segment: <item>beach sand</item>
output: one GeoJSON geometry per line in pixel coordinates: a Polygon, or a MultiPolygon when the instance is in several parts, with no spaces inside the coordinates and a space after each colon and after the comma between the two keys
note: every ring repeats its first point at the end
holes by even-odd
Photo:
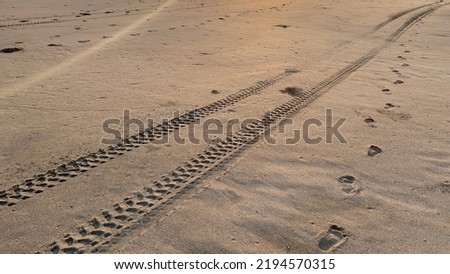
{"type": "MultiPolygon", "coordinates": [[[[450,6],[432,1],[352,1],[348,0],[248,1],[221,0],[201,1],[79,1],[75,3],[51,0],[21,1],[5,0],[0,5],[0,49],[17,48],[16,52],[0,53],[0,175],[0,253],[67,253],[90,252],[117,253],[445,253],[449,252],[450,136],[448,80],[450,76],[450,32],[448,28],[450,6]],[[165,144],[135,143],[127,147],[114,147],[109,154],[98,149],[109,149],[101,140],[110,137],[102,128],[103,121],[113,118],[120,119],[127,109],[133,118],[156,121],[208,105],[195,128],[199,136],[203,134],[202,126],[212,119],[226,123],[233,119],[262,119],[266,112],[321,86],[322,94],[286,118],[284,130],[276,126],[272,130],[273,145],[264,141],[233,144],[214,150],[220,141],[178,144],[170,131],[165,144]],[[312,144],[302,139],[292,144],[285,143],[294,131],[313,119],[321,121],[321,126],[310,125],[310,137],[324,137],[320,143],[312,144]],[[334,137],[327,143],[327,109],[333,111],[332,124],[345,119],[339,130],[346,142],[334,137]],[[219,104],[210,104],[247,88],[250,94],[219,104]],[[337,73],[343,76],[326,87],[317,85],[337,73]],[[298,87],[298,95],[280,92],[288,87],[298,87]],[[395,33],[400,34],[391,41],[386,41],[395,33]],[[194,164],[184,164],[195,156],[194,164]],[[355,62],[365,56],[363,63],[355,62]],[[352,71],[344,71],[353,64],[352,71]]],[[[188,126],[175,131],[188,136],[188,126]]]]}

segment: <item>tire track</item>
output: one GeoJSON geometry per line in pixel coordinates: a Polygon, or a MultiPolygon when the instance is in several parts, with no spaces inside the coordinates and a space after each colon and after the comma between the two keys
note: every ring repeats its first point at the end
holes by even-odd
{"type": "MultiPolygon", "coordinates": [[[[18,23],[0,24],[0,28],[5,28],[27,26],[36,25],[57,23],[74,22],[81,20],[88,19],[103,19],[119,17],[134,15],[141,15],[146,13],[142,11],[149,11],[154,10],[156,6],[151,7],[139,9],[128,9],[115,11],[97,12],[89,12],[89,15],[81,15],[83,12],[76,14],[69,14],[50,16],[35,17],[25,18],[14,18],[4,19],[0,20],[0,22],[10,22],[19,21],[18,23]],[[45,20],[47,21],[31,22],[27,22],[31,20],[45,20]],[[68,18],[70,17],[75,17],[77,18],[59,20],[59,18],[68,18]]],[[[200,9],[212,7],[221,7],[228,6],[234,4],[213,5],[204,5],[200,6],[166,9],[165,12],[181,11],[195,9],[200,9]]],[[[254,1],[250,1],[248,2],[241,2],[240,4],[254,3],[254,1]]],[[[265,10],[271,10],[269,8],[265,10]]]]}
{"type": "Polygon", "coordinates": [[[23,201],[54,187],[70,179],[95,168],[99,165],[106,163],[138,147],[163,139],[163,137],[173,131],[194,123],[205,117],[224,109],[260,92],[292,74],[298,72],[297,70],[289,69],[284,72],[266,80],[260,81],[255,85],[251,86],[210,104],[190,111],[178,117],[165,121],[162,123],[148,128],[144,131],[136,134],[116,144],[78,158],[60,166],[26,180],[22,183],[14,186],[6,190],[0,191],[0,206],[14,206],[19,202],[23,201]]]}
{"type": "Polygon", "coordinates": [[[4,19],[0,19],[0,22],[28,21],[33,20],[41,20],[52,19],[70,17],[79,17],[88,16],[85,18],[91,18],[91,16],[109,14],[124,13],[129,12],[148,11],[153,9],[157,7],[158,6],[151,6],[151,7],[139,9],[127,9],[110,11],[100,12],[94,12],[84,11],[86,12],[84,13],[89,13],[89,15],[81,15],[85,12],[66,14],[54,15],[45,16],[31,17],[9,18],[4,19]]]}
{"type": "Polygon", "coordinates": [[[264,134],[284,119],[298,112],[374,58],[382,50],[391,43],[395,41],[409,28],[423,18],[443,5],[438,5],[414,16],[406,22],[382,44],[336,73],[328,77],[300,95],[279,106],[272,111],[265,114],[261,120],[253,122],[238,132],[224,140],[210,147],[194,158],[155,181],[145,188],[126,197],[120,202],[113,205],[112,209],[104,211],[84,225],[77,228],[76,232],[66,235],[62,240],[56,241],[43,248],[40,253],[94,253],[109,246],[131,229],[139,225],[156,214],[160,210],[187,190],[191,188],[203,178],[207,176],[215,169],[229,161],[251,145],[257,143],[264,134]]]}

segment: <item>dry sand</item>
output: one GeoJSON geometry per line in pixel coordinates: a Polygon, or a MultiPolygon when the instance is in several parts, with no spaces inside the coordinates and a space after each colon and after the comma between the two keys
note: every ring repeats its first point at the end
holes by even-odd
{"type": "MultiPolygon", "coordinates": [[[[340,130],[347,142],[308,144],[302,141],[292,145],[282,144],[294,127],[287,124],[284,134],[276,130],[273,135],[278,144],[273,145],[260,141],[247,147],[218,166],[208,163],[198,169],[197,178],[188,190],[161,193],[152,210],[139,213],[132,210],[144,208],[133,204],[125,215],[112,206],[128,197],[139,200],[145,186],[158,189],[154,182],[167,173],[173,182],[173,170],[207,148],[208,143],[179,145],[173,140],[163,145],[145,144],[119,155],[109,155],[104,164],[85,170],[57,170],[64,181],[53,187],[49,175],[43,176],[43,187],[38,175],[105,147],[100,141],[108,135],[102,130],[102,122],[109,118],[120,118],[124,109],[130,109],[134,118],[168,118],[177,110],[186,111],[206,105],[291,69],[298,69],[299,73],[287,74],[254,94],[200,119],[215,118],[225,122],[235,118],[261,119],[265,112],[294,98],[280,90],[294,86],[307,90],[381,45],[411,18],[437,6],[426,0],[333,1],[329,0],[257,1],[212,0],[208,1],[79,1],[75,3],[52,0],[20,1],[5,0],[0,5],[0,49],[17,47],[24,50],[12,53],[0,53],[0,178],[0,196],[0,253],[67,252],[148,253],[449,253],[450,133],[448,81],[450,73],[450,32],[448,28],[450,6],[444,5],[412,25],[398,39],[388,44],[372,59],[292,117],[296,128],[309,118],[326,120],[325,109],[333,109],[334,120],[348,118],[340,130]],[[367,156],[371,145],[380,148],[381,152],[373,157],[367,156]],[[132,216],[133,220],[114,219],[119,215],[132,216]],[[28,178],[34,178],[31,189],[26,184],[28,178]]],[[[323,136],[325,129],[312,126],[312,136],[323,136]]]]}

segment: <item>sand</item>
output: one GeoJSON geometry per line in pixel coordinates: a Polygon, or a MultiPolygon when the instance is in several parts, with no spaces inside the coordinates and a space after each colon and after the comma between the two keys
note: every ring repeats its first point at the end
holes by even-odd
{"type": "MultiPolygon", "coordinates": [[[[249,87],[260,90],[221,109],[212,111],[199,121],[203,124],[209,117],[225,122],[237,118],[261,119],[265,113],[297,96],[279,91],[292,86],[304,92],[381,45],[411,18],[435,6],[433,1],[218,1],[80,1],[73,3],[51,0],[26,2],[7,0],[0,5],[0,48],[20,48],[24,50],[0,54],[0,124],[1,128],[0,159],[0,191],[5,190],[8,198],[1,196],[0,253],[66,252],[148,253],[449,253],[448,237],[450,178],[450,145],[448,79],[450,74],[448,49],[450,32],[444,27],[448,22],[449,6],[444,5],[412,25],[397,40],[387,44],[370,60],[292,116],[294,126],[286,126],[285,133],[274,130],[275,145],[261,141],[246,146],[217,165],[210,162],[194,171],[191,185],[161,193],[153,208],[131,205],[144,213],[128,211],[134,220],[120,221],[116,205],[128,197],[139,200],[146,186],[156,190],[154,181],[168,174],[172,183],[175,169],[214,144],[177,144],[169,132],[170,141],[164,145],[146,144],[104,158],[105,163],[74,170],[56,170],[64,182],[52,183],[47,171],[106,147],[100,140],[108,136],[102,129],[102,122],[109,118],[120,118],[125,108],[136,118],[170,118],[177,109],[182,113],[204,106],[249,87]],[[334,122],[347,118],[340,130],[347,142],[308,144],[301,140],[292,146],[283,143],[293,130],[310,118],[325,120],[326,109],[332,109],[334,122]],[[33,190],[41,189],[43,193],[24,192],[28,178],[33,178],[33,190]],[[15,184],[20,186],[20,197],[13,198],[15,184]],[[379,148],[373,157],[368,156],[371,146],[379,148]],[[267,79],[277,79],[272,82],[256,84],[267,79]],[[38,186],[41,176],[46,186],[38,186]],[[88,235],[79,232],[86,228],[88,235]]],[[[311,136],[324,136],[325,128],[312,126],[311,136]]]]}

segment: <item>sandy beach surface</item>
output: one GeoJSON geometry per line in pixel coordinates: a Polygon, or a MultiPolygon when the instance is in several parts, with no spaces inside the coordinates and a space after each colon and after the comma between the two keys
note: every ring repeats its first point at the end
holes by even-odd
{"type": "Polygon", "coordinates": [[[290,0],[130,0],[68,1],[46,0],[21,1],[5,0],[0,2],[0,242],[0,253],[447,253],[450,249],[450,85],[450,6],[447,1],[415,0],[290,0]],[[144,123],[144,129],[132,124],[130,138],[107,145],[102,140],[113,137],[102,127],[107,119],[117,119],[111,128],[123,131],[125,112],[144,123]],[[241,123],[224,132],[212,131],[210,140],[204,139],[205,127],[213,122],[226,125],[238,119],[241,123]],[[290,142],[298,131],[303,138],[290,142]],[[193,142],[193,133],[200,142],[193,142]]]}

